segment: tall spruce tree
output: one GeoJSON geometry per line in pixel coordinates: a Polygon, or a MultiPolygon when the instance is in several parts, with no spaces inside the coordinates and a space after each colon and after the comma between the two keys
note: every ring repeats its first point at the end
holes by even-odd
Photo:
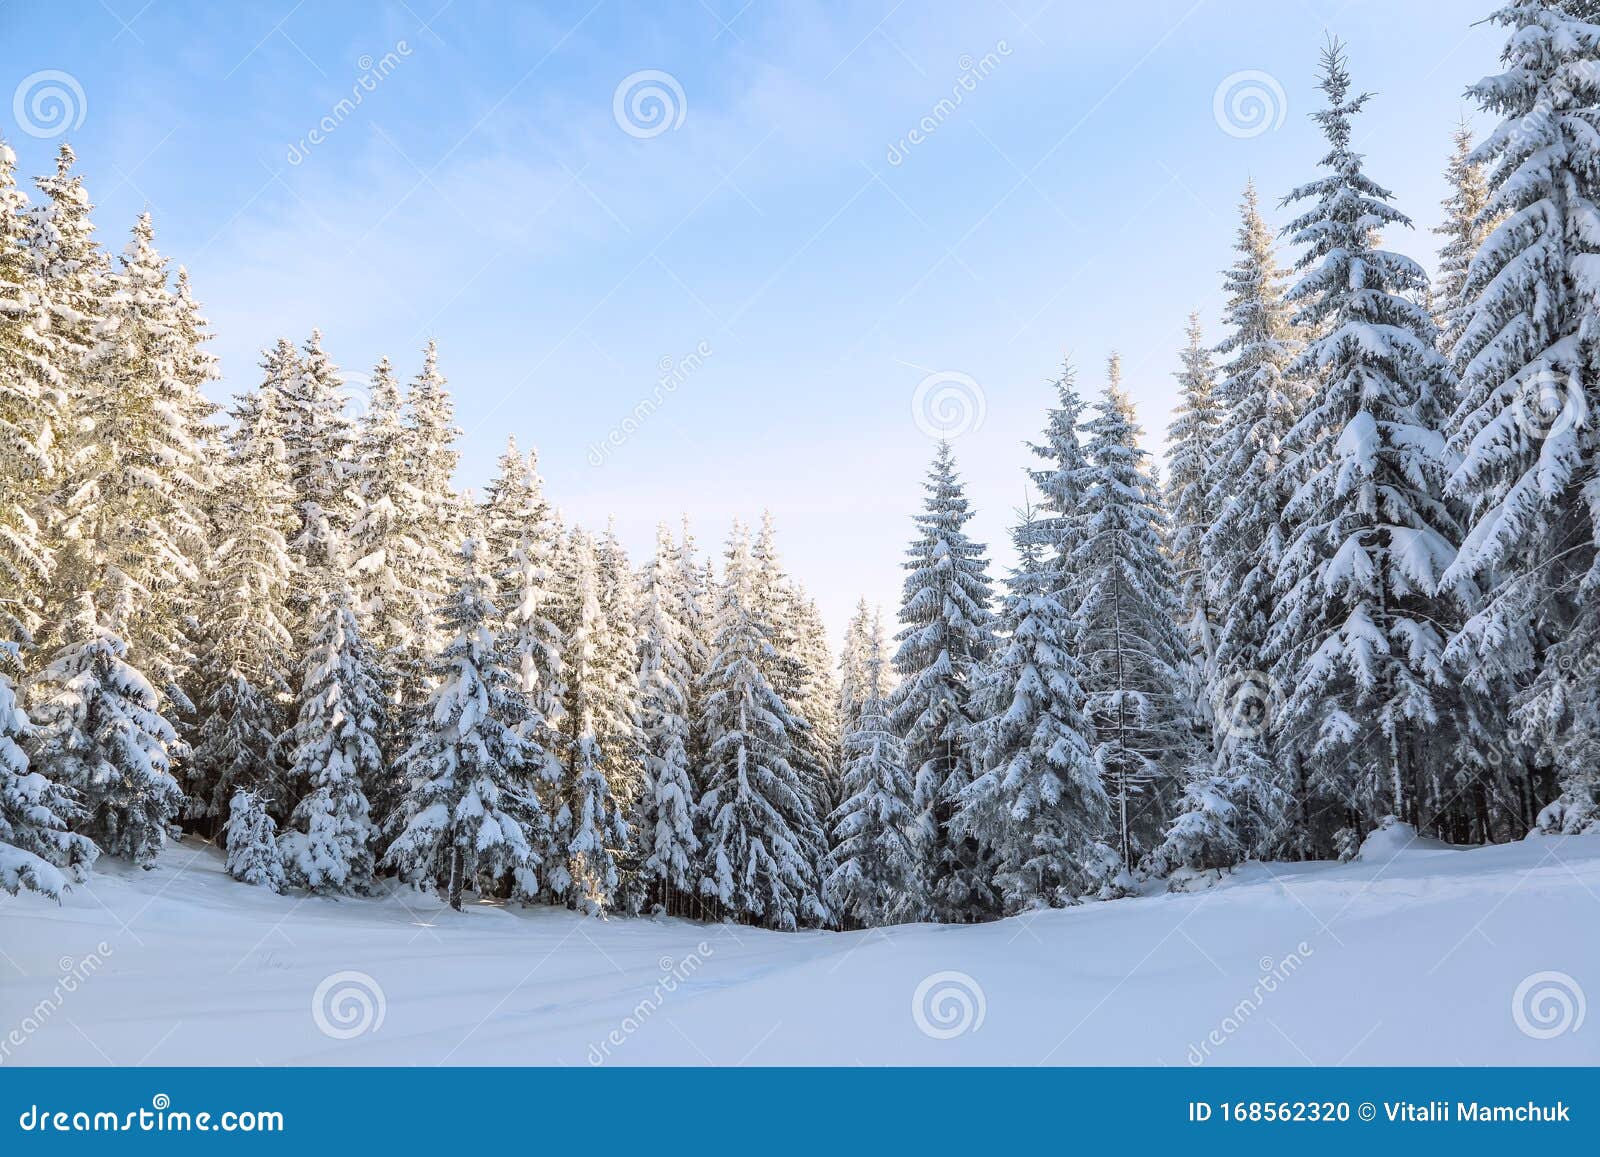
{"type": "Polygon", "coordinates": [[[1176,581],[1163,545],[1165,518],[1130,400],[1121,387],[1120,360],[1113,353],[1098,415],[1084,427],[1087,434],[1082,540],[1072,558],[1065,604],[1075,611],[1094,758],[1113,808],[1111,841],[1123,873],[1094,870],[1108,893],[1128,887],[1127,874],[1163,828],[1176,774],[1192,755],[1192,738],[1178,697],[1184,641],[1177,623],[1176,581]]]}
{"type": "Polygon", "coordinates": [[[247,396],[233,412],[236,424],[229,442],[229,485],[220,489],[212,507],[221,537],[211,554],[201,609],[202,647],[199,663],[200,723],[189,769],[189,816],[213,820],[225,814],[237,790],[256,791],[278,780],[277,736],[283,731],[282,706],[290,691],[295,660],[288,610],[291,564],[287,543],[295,521],[276,392],[264,389],[247,396]]]}
{"type": "MultiPolygon", "coordinates": [[[[375,657],[362,637],[342,570],[332,567],[317,577],[321,587],[312,611],[310,644],[301,664],[293,727],[281,739],[289,755],[288,776],[300,797],[291,816],[292,829],[279,838],[288,881],[317,892],[362,891],[371,883],[378,835],[372,814],[370,796],[393,797],[379,740],[383,734],[385,707],[375,657]]],[[[343,562],[342,551],[334,547],[334,561],[343,562]]]]}
{"type": "Polygon", "coordinates": [[[67,436],[66,378],[57,361],[71,356],[53,337],[44,281],[31,259],[27,199],[15,183],[15,154],[0,138],[0,643],[30,644],[45,612],[54,556],[45,527],[49,494],[61,471],[62,440],[67,436]]]}
{"type": "Polygon", "coordinates": [[[77,794],[69,786],[53,781],[31,767],[28,747],[34,735],[34,726],[19,702],[10,672],[18,666],[18,646],[0,643],[0,888],[13,895],[24,889],[58,899],[62,891],[81,879],[99,855],[99,849],[87,838],[70,830],[83,815],[77,794]]]}
{"type": "Polygon", "coordinates": [[[1469,319],[1471,302],[1465,291],[1472,262],[1497,224],[1495,216],[1488,211],[1489,189],[1483,163],[1473,156],[1473,134],[1464,119],[1452,136],[1454,147],[1445,175],[1450,191],[1441,204],[1445,220],[1432,231],[1444,239],[1438,253],[1438,277],[1433,290],[1436,318],[1441,334],[1441,347],[1447,355],[1451,354],[1464,332],[1469,319]]]}
{"type": "Polygon", "coordinates": [[[1457,529],[1443,498],[1447,459],[1442,440],[1420,417],[1436,399],[1447,371],[1436,349],[1436,329],[1424,305],[1427,275],[1410,259],[1378,247],[1380,226],[1410,224],[1389,202],[1390,193],[1367,177],[1351,143],[1352,120],[1369,98],[1351,94],[1343,47],[1334,41],[1323,50],[1321,83],[1328,105],[1314,115],[1330,143],[1322,176],[1292,192],[1288,200],[1312,203],[1286,230],[1305,249],[1296,266],[1304,272],[1289,297],[1300,306],[1295,321],[1316,334],[1294,365],[1293,374],[1317,382],[1315,397],[1285,443],[1299,461],[1299,488],[1284,509],[1287,539],[1275,585],[1281,599],[1267,649],[1285,693],[1279,740],[1306,768],[1310,797],[1346,831],[1338,837],[1344,848],[1387,812],[1416,824],[1429,801],[1423,776],[1435,765],[1452,718],[1439,697],[1444,640],[1437,624],[1449,614],[1440,596],[1457,529]]]}
{"type": "Polygon", "coordinates": [[[140,670],[177,709],[191,707],[179,688],[192,655],[184,624],[198,586],[206,536],[202,482],[206,467],[192,420],[198,407],[180,374],[186,363],[174,300],[166,284],[166,261],[155,251],[149,215],[140,216],[116,274],[110,278],[93,346],[77,375],[71,403],[79,434],[71,450],[65,488],[59,495],[63,565],[57,573],[71,593],[91,592],[105,627],[128,645],[127,661],[140,670]]]}
{"type": "Polygon", "coordinates": [[[563,633],[563,703],[560,718],[560,755],[563,771],[558,802],[552,820],[552,836],[563,853],[562,860],[546,869],[546,890],[576,909],[597,916],[613,906],[621,880],[619,862],[631,836],[623,805],[609,779],[600,738],[614,720],[616,698],[602,606],[600,566],[593,539],[580,528],[573,528],[559,559],[560,623],[563,633]]]}
{"type": "Polygon", "coordinates": [[[979,718],[976,730],[982,772],[965,791],[953,827],[982,846],[1008,912],[1070,903],[1089,889],[1088,868],[1105,858],[1095,852],[1108,832],[1109,808],[1105,788],[1091,751],[1081,664],[1077,656],[1079,625],[1063,606],[1054,552],[1039,530],[1030,507],[1012,535],[1019,558],[1000,603],[998,651],[984,670],[973,704],[979,718]]]}
{"type": "Polygon", "coordinates": [[[826,922],[829,914],[820,893],[813,833],[820,827],[805,784],[787,757],[796,720],[764,672],[774,649],[771,624],[761,615],[757,571],[746,531],[736,523],[730,539],[716,613],[713,652],[702,690],[703,730],[707,740],[704,792],[699,802],[703,835],[699,890],[719,915],[781,929],[826,922]]]}
{"type": "Polygon", "coordinates": [[[895,667],[902,680],[893,698],[891,721],[904,740],[919,820],[918,838],[930,918],[951,922],[975,921],[994,915],[999,906],[977,842],[950,829],[964,791],[978,774],[971,730],[973,681],[995,645],[985,547],[969,539],[964,526],[973,517],[948,442],[940,441],[925,486],[927,496],[923,512],[914,518],[918,533],[908,550],[895,667]]]}
{"type": "Polygon", "coordinates": [[[1171,522],[1170,544],[1189,643],[1187,670],[1197,718],[1205,721],[1209,715],[1204,702],[1215,670],[1217,617],[1205,585],[1209,568],[1204,537],[1216,520],[1217,505],[1210,486],[1215,475],[1214,446],[1223,413],[1215,394],[1215,371],[1209,349],[1205,346],[1198,313],[1191,313],[1186,333],[1188,341],[1182,355],[1183,368],[1177,375],[1181,397],[1168,431],[1168,467],[1166,483],[1171,522]]]}
{"type": "Polygon", "coordinates": [[[416,585],[414,559],[419,550],[416,521],[417,494],[411,482],[411,435],[406,428],[399,390],[387,357],[377,363],[370,378],[366,408],[361,417],[353,449],[352,476],[353,507],[348,542],[354,603],[363,634],[383,664],[389,696],[414,704],[419,689],[400,686],[400,669],[420,653],[413,638],[417,623],[427,614],[427,605],[416,585]]]}
{"type": "Polygon", "coordinates": [[[338,369],[323,349],[321,332],[315,329],[298,358],[283,340],[274,353],[266,387],[277,391],[284,427],[285,456],[296,514],[296,524],[289,545],[294,581],[290,604],[296,648],[302,654],[309,645],[312,615],[317,594],[315,577],[330,568],[335,550],[345,548],[353,505],[353,428],[344,408],[343,382],[338,369]]]}
{"type": "Polygon", "coordinates": [[[68,786],[81,796],[86,814],[78,828],[104,852],[151,869],[184,800],[183,794],[171,771],[173,759],[184,750],[173,727],[161,713],[158,694],[146,678],[127,661],[128,645],[105,622],[89,593],[78,595],[58,634],[62,643],[30,688],[40,736],[33,751],[34,766],[52,783],[68,786]]]}
{"type": "Polygon", "coordinates": [[[1450,445],[1461,457],[1448,486],[1469,508],[1468,529],[1446,581],[1471,579],[1485,590],[1485,601],[1450,642],[1451,662],[1477,694],[1512,706],[1514,757],[1528,754],[1530,811],[1549,801],[1556,791],[1554,768],[1565,768],[1560,811],[1571,811],[1570,831],[1589,824],[1600,808],[1600,779],[1593,771],[1600,748],[1600,719],[1590,659],[1600,647],[1600,487],[1594,482],[1600,457],[1600,352],[1596,331],[1600,291],[1591,272],[1600,250],[1596,229],[1600,109],[1600,30],[1592,5],[1511,0],[1489,18],[1508,32],[1502,71],[1468,90],[1485,110],[1503,118],[1468,160],[1489,167],[1487,214],[1499,219],[1468,268],[1462,291],[1465,322],[1453,351],[1461,398],[1449,427],[1450,445]]]}
{"type": "Polygon", "coordinates": [[[864,633],[859,654],[859,679],[853,688],[857,697],[843,741],[842,800],[829,819],[833,839],[823,871],[824,898],[837,920],[846,926],[875,927],[917,917],[921,911],[919,855],[914,836],[917,824],[903,746],[889,720],[887,641],[879,634],[864,633]]]}
{"type": "Polygon", "coordinates": [[[644,859],[641,872],[648,891],[648,901],[671,915],[688,915],[695,897],[695,869],[701,844],[694,829],[694,807],[698,798],[690,760],[691,722],[688,692],[692,677],[685,651],[686,624],[681,619],[683,604],[677,585],[681,575],[678,553],[665,523],[657,528],[655,553],[646,574],[638,629],[639,655],[640,718],[646,776],[636,828],[644,859]]]}
{"type": "Polygon", "coordinates": [[[1261,215],[1253,183],[1244,190],[1233,265],[1224,273],[1226,335],[1217,348],[1227,358],[1216,394],[1224,412],[1213,440],[1212,467],[1207,482],[1216,516],[1203,541],[1208,596],[1220,617],[1210,690],[1216,777],[1211,786],[1226,791],[1198,794],[1186,788],[1185,813],[1206,802],[1208,822],[1226,825],[1232,835],[1212,838],[1209,845],[1265,858],[1305,854],[1300,767],[1291,752],[1280,763],[1274,743],[1273,717],[1282,695],[1264,652],[1269,631],[1278,614],[1277,574],[1284,547],[1282,513],[1295,489],[1296,475],[1284,442],[1306,406],[1310,386],[1287,372],[1301,347],[1287,296],[1286,275],[1278,266],[1272,235],[1261,215]]]}
{"type": "Polygon", "coordinates": [[[540,801],[527,787],[518,770],[533,761],[518,733],[528,706],[493,632],[499,616],[492,602],[492,585],[482,570],[477,542],[467,538],[461,549],[451,597],[439,611],[440,628],[451,640],[432,662],[433,687],[424,720],[399,766],[407,782],[402,829],[384,858],[410,880],[441,886],[452,909],[461,910],[463,891],[516,872],[538,868],[536,848],[548,819],[540,801]]]}

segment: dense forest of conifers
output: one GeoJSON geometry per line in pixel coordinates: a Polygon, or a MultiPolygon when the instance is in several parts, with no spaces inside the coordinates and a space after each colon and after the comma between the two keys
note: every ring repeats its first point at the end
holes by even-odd
{"type": "Polygon", "coordinates": [[[948,444],[938,445],[909,550],[896,635],[863,603],[835,661],[818,610],[781,564],[772,524],[733,527],[719,553],[662,526],[651,558],[636,566],[613,535],[566,525],[545,495],[534,457],[511,442],[481,497],[454,488],[459,433],[432,342],[408,382],[380,361],[358,414],[319,334],[265,351],[260,381],[221,412],[206,397],[217,375],[187,276],[158,253],[148,215],[115,260],[98,244],[71,148],[28,196],[0,144],[0,883],[57,897],[105,854],[151,866],[179,828],[217,839],[237,880],[279,890],[361,894],[389,876],[442,894],[738,920],[782,928],[987,919],[1033,907],[1121,896],[1159,877],[1185,887],[1245,860],[1351,857],[1373,828],[1400,821],[1459,844],[1600,826],[1600,211],[1600,32],[1593,3],[1512,1],[1492,16],[1507,32],[1503,71],[1468,90],[1499,124],[1476,148],[1463,127],[1449,164],[1436,279],[1384,243],[1410,223],[1350,145],[1364,107],[1337,43],[1323,51],[1320,170],[1283,198],[1294,216],[1276,237],[1245,190],[1218,343],[1191,318],[1161,485],[1112,355],[1091,404],[1065,365],[1027,464],[1034,497],[1014,527],[1015,566],[996,585],[948,444]]]}

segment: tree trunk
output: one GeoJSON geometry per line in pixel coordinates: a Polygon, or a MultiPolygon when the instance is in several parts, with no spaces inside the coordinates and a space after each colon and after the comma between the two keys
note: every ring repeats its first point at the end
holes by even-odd
{"type": "Polygon", "coordinates": [[[463,859],[461,850],[457,847],[451,850],[449,893],[449,904],[452,909],[459,912],[462,908],[463,872],[463,859]]]}

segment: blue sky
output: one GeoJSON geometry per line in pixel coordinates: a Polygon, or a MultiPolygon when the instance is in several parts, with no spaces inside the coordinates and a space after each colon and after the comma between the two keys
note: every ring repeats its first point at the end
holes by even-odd
{"type": "Polygon", "coordinates": [[[1070,350],[1085,387],[1096,388],[1115,347],[1155,450],[1175,396],[1171,377],[1190,309],[1218,336],[1219,272],[1229,261],[1240,189],[1253,175],[1276,223],[1280,195],[1313,175],[1322,146],[1313,126],[1315,57],[1326,30],[1347,40],[1356,84],[1377,94],[1357,130],[1370,170],[1418,225],[1388,241],[1431,267],[1450,130],[1471,109],[1461,90],[1496,66],[1498,31],[1479,25],[1490,3],[1371,0],[1147,0],[1143,3],[712,0],[515,5],[417,0],[386,4],[198,4],[159,0],[2,0],[0,45],[0,122],[27,175],[46,171],[60,138],[76,146],[105,244],[120,248],[135,214],[149,207],[162,251],[187,265],[216,330],[226,395],[253,382],[260,347],[320,326],[332,357],[358,375],[385,353],[409,376],[425,339],[437,338],[465,432],[461,483],[484,482],[509,432],[538,448],[550,495],[570,517],[599,527],[610,514],[637,558],[647,551],[655,521],[689,511],[703,545],[720,543],[732,518],[775,514],[786,559],[838,630],[859,594],[895,607],[903,549],[933,443],[912,414],[919,383],[933,373],[983,397],[983,421],[954,442],[978,515],[974,528],[1000,561],[1012,510],[1024,498],[1022,441],[1037,433],[1061,356],[1070,350]],[[614,96],[627,76],[665,72],[672,127],[616,115],[614,96]],[[65,84],[72,128],[63,135],[26,97],[65,84]],[[1265,121],[1228,113],[1227,93],[1244,86],[1266,95],[1265,121]],[[596,451],[645,398],[661,403],[618,443],[596,451]],[[662,366],[693,365],[665,392],[662,366]]]}

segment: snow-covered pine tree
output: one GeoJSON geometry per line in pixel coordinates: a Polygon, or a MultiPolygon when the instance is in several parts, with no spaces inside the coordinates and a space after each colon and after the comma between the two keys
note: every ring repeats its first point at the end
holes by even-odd
{"type": "Polygon", "coordinates": [[[695,912],[695,874],[700,844],[694,829],[694,807],[698,798],[689,753],[692,730],[687,691],[692,678],[684,647],[687,628],[682,619],[682,600],[677,585],[681,561],[666,524],[657,528],[655,553],[645,576],[638,634],[641,731],[646,773],[636,830],[644,858],[641,874],[649,893],[645,901],[673,916],[695,912]]]}
{"type": "Polygon", "coordinates": [[[597,736],[616,700],[603,655],[607,641],[601,606],[601,578],[593,539],[580,528],[573,528],[558,558],[560,624],[562,628],[563,688],[559,753],[564,768],[559,801],[552,820],[552,836],[564,853],[564,859],[546,869],[546,890],[572,907],[595,915],[612,907],[620,883],[619,860],[631,835],[620,803],[608,780],[597,736]]]}
{"type": "Polygon", "coordinates": [[[1473,134],[1464,119],[1453,134],[1454,149],[1445,173],[1450,192],[1441,203],[1445,220],[1432,231],[1444,239],[1438,253],[1438,276],[1433,292],[1436,319],[1441,335],[1441,347],[1448,357],[1459,341],[1470,317],[1471,300],[1465,294],[1469,270],[1484,241],[1496,228],[1498,221],[1488,210],[1489,190],[1483,163],[1473,157],[1473,134]]]}
{"type": "Polygon", "coordinates": [[[433,685],[425,721],[400,763],[407,785],[403,829],[384,858],[412,882],[442,885],[451,907],[460,911],[463,891],[516,872],[525,874],[538,868],[537,851],[549,819],[536,795],[527,789],[522,769],[537,760],[518,733],[529,708],[493,632],[500,615],[492,603],[493,586],[483,571],[477,541],[465,540],[453,581],[454,592],[439,611],[441,632],[452,639],[432,662],[433,685]]]}
{"type": "Polygon", "coordinates": [[[265,389],[248,394],[232,412],[236,423],[229,440],[228,484],[218,490],[212,508],[221,539],[212,551],[200,613],[202,640],[198,681],[201,688],[201,719],[189,768],[187,815],[212,819],[223,815],[238,789],[256,790],[277,780],[281,770],[276,739],[283,730],[282,704],[289,698],[294,655],[288,617],[291,562],[286,544],[295,522],[276,390],[265,389]]]}
{"type": "Polygon", "coordinates": [[[595,739],[611,791],[625,815],[630,814],[643,792],[644,772],[639,718],[638,643],[636,634],[638,615],[638,582],[614,529],[610,524],[596,547],[597,595],[600,613],[591,676],[591,706],[595,739]]]}
{"type": "Polygon", "coordinates": [[[166,261],[154,249],[151,223],[148,214],[140,216],[103,304],[93,346],[78,374],[72,375],[70,404],[77,431],[57,506],[62,515],[59,585],[75,610],[77,594],[89,591],[108,631],[127,643],[127,662],[146,675],[176,709],[193,710],[179,687],[191,658],[185,620],[198,586],[206,539],[204,479],[208,468],[191,421],[199,407],[189,386],[177,375],[188,366],[175,304],[166,284],[166,261]]]}
{"type": "Polygon", "coordinates": [[[301,662],[295,704],[295,723],[280,741],[288,755],[288,778],[300,797],[279,843],[289,882],[318,893],[364,891],[373,877],[377,831],[371,812],[370,796],[390,797],[387,772],[379,741],[385,729],[385,707],[375,657],[362,637],[345,581],[342,549],[332,544],[331,565],[316,577],[320,588],[312,605],[310,644],[301,662]]]}
{"type": "Polygon", "coordinates": [[[240,787],[231,795],[223,842],[227,852],[225,868],[232,878],[248,885],[265,887],[274,892],[282,892],[286,884],[286,874],[280,851],[276,824],[268,810],[267,804],[260,794],[240,787]]]}
{"type": "Polygon", "coordinates": [[[404,422],[399,390],[387,357],[375,365],[369,384],[367,406],[358,423],[352,474],[354,505],[348,539],[354,604],[364,636],[384,666],[389,696],[407,705],[415,705],[419,688],[398,686],[397,667],[414,667],[422,655],[412,636],[417,622],[426,612],[426,603],[414,584],[413,559],[418,550],[414,513],[418,500],[411,482],[411,435],[404,422]]]}
{"type": "Polygon", "coordinates": [[[84,876],[100,852],[88,838],[69,830],[83,816],[76,794],[67,786],[54,782],[31,768],[27,748],[35,729],[19,702],[8,670],[18,667],[18,649],[15,644],[0,644],[0,888],[14,896],[23,888],[58,900],[62,891],[84,876]]]}
{"type": "Polygon", "coordinates": [[[728,918],[783,929],[827,922],[828,912],[820,894],[814,850],[819,823],[801,777],[784,754],[793,746],[788,734],[798,724],[763,671],[774,649],[769,625],[758,612],[757,569],[745,529],[736,523],[730,538],[716,613],[713,652],[702,690],[702,728],[708,743],[699,808],[703,830],[699,890],[714,912],[728,918]]]}
{"type": "MultiPolygon", "coordinates": [[[[784,702],[790,717],[783,756],[798,776],[819,824],[798,834],[806,841],[808,859],[818,864],[827,850],[827,834],[820,821],[832,811],[834,786],[829,781],[837,765],[837,726],[830,701],[819,701],[815,695],[810,665],[814,657],[806,640],[807,624],[804,595],[785,572],[777,548],[774,522],[769,512],[764,511],[760,530],[751,547],[751,608],[766,632],[770,647],[763,660],[763,675],[784,702]]],[[[831,666],[824,641],[824,663],[831,666]]]]}
{"type": "Polygon", "coordinates": [[[1063,590],[1071,586],[1071,566],[1082,538],[1082,496],[1086,485],[1087,463],[1078,433],[1086,407],[1076,389],[1076,373],[1069,361],[1064,360],[1060,376],[1055,380],[1056,405],[1049,409],[1042,442],[1030,444],[1030,451],[1046,465],[1027,471],[1041,497],[1035,521],[1037,532],[1046,536],[1054,557],[1050,560],[1063,590]]]}
{"type": "MultiPolygon", "coordinates": [[[[1308,384],[1287,373],[1301,345],[1287,298],[1286,274],[1278,266],[1272,234],[1261,217],[1255,187],[1246,185],[1235,246],[1236,262],[1223,274],[1227,302],[1223,317],[1229,331],[1216,349],[1228,358],[1216,394],[1223,411],[1213,445],[1209,488],[1216,519],[1204,536],[1208,596],[1219,617],[1210,689],[1217,787],[1226,787],[1232,800],[1226,810],[1208,805],[1214,794],[1197,794],[1185,786],[1184,815],[1206,803],[1208,821],[1231,824],[1230,838],[1212,837],[1208,848],[1240,848],[1242,855],[1269,858],[1305,854],[1303,813],[1296,800],[1299,770],[1292,757],[1280,768],[1273,743],[1273,716],[1281,696],[1263,653],[1279,600],[1274,585],[1283,548],[1281,514],[1295,488],[1295,474],[1283,444],[1310,396],[1308,384]]],[[[1168,865],[1193,858],[1168,847],[1168,865]]],[[[1192,766],[1185,784],[1195,784],[1202,770],[1192,766]]]]}
{"type": "MultiPolygon", "coordinates": [[[[497,606],[502,614],[495,628],[501,651],[526,702],[526,716],[518,731],[536,758],[534,764],[523,767],[523,790],[534,790],[551,814],[558,809],[562,776],[559,730],[563,685],[561,630],[552,617],[557,614],[556,558],[559,535],[553,513],[544,497],[535,452],[524,457],[510,438],[495,477],[488,485],[483,513],[487,567],[498,591],[497,606]]],[[[552,842],[553,830],[547,823],[534,834],[544,841],[534,846],[541,863],[553,865],[565,857],[565,850],[552,842]]],[[[535,890],[523,885],[522,892],[531,896],[535,890]]]]}
{"type": "Polygon", "coordinates": [[[64,143],[58,148],[56,173],[35,179],[44,200],[28,209],[29,254],[43,294],[50,339],[54,345],[55,368],[68,377],[78,375],[82,362],[96,343],[96,331],[100,323],[110,268],[105,256],[93,239],[92,206],[80,176],[72,171],[76,158],[70,146],[64,143]]]}
{"type": "Polygon", "coordinates": [[[1209,567],[1204,538],[1216,520],[1217,506],[1210,487],[1215,474],[1213,447],[1222,418],[1222,408],[1215,394],[1216,372],[1196,313],[1190,313],[1179,381],[1179,402],[1168,430],[1167,502],[1170,513],[1170,545],[1189,642],[1188,666],[1196,719],[1210,719],[1205,699],[1215,671],[1217,611],[1213,607],[1205,586],[1209,567]]]}
{"type": "Polygon", "coordinates": [[[453,557],[464,537],[466,506],[452,484],[460,452],[455,448],[462,432],[454,426],[454,404],[438,366],[436,344],[431,338],[423,349],[423,365],[410,384],[406,396],[409,453],[407,458],[412,488],[411,535],[415,544],[406,581],[420,594],[425,611],[422,651],[427,654],[445,641],[429,636],[439,624],[433,611],[450,592],[453,557]]]}
{"type": "Polygon", "coordinates": [[[981,845],[1007,912],[1068,904],[1091,889],[1087,871],[1106,857],[1096,850],[1109,833],[1109,802],[1090,747],[1081,665],[1077,656],[1078,624],[1062,604],[1053,548],[1027,509],[1013,536],[1019,559],[1000,602],[998,650],[984,670],[973,698],[981,773],[964,792],[952,828],[981,845]]]}
{"type": "MultiPolygon", "coordinates": [[[[1312,202],[1285,230],[1306,249],[1296,264],[1304,272],[1289,297],[1300,306],[1295,321],[1316,334],[1291,368],[1296,377],[1319,382],[1310,406],[1285,441],[1298,460],[1299,487],[1283,511],[1287,538],[1276,583],[1280,599],[1267,650],[1286,695],[1277,730],[1281,745],[1305,766],[1311,800],[1360,837],[1386,813],[1416,824],[1435,806],[1427,777],[1447,752],[1453,715],[1440,694],[1444,640],[1438,626],[1451,612],[1440,592],[1458,531],[1443,498],[1448,461],[1442,438],[1419,417],[1437,399],[1446,371],[1425,306],[1426,274],[1414,261],[1378,247],[1380,226],[1410,224],[1369,177],[1351,146],[1351,126],[1368,96],[1351,94],[1343,47],[1331,41],[1322,53],[1321,85],[1328,105],[1314,115],[1329,141],[1323,176],[1293,191],[1287,200],[1312,202]]],[[[1322,848],[1331,848],[1333,832],[1323,825],[1322,848]]]]}
{"type": "Polygon", "coordinates": [[[847,624],[840,652],[838,685],[839,689],[838,714],[845,734],[854,727],[862,705],[867,697],[869,681],[868,662],[875,639],[872,634],[872,614],[865,598],[860,599],[847,624]]]}
{"type": "Polygon", "coordinates": [[[797,598],[794,610],[798,629],[797,654],[803,679],[796,712],[806,721],[812,761],[816,766],[815,811],[823,820],[842,802],[841,757],[842,730],[839,712],[839,688],[833,673],[834,661],[827,639],[826,627],[816,603],[802,590],[796,589],[797,598]]]}
{"type": "Polygon", "coordinates": [[[712,619],[710,600],[713,586],[707,572],[701,569],[697,560],[697,546],[690,529],[688,518],[684,515],[675,555],[676,565],[670,575],[671,587],[677,606],[677,617],[683,628],[681,644],[688,678],[686,689],[686,712],[691,724],[688,743],[689,765],[693,772],[704,764],[704,744],[698,722],[702,717],[699,698],[704,676],[709,667],[711,649],[712,619]]]}
{"type": "Polygon", "coordinates": [[[970,922],[993,916],[999,905],[976,843],[949,828],[963,793],[977,774],[971,731],[973,679],[994,648],[993,623],[985,547],[969,538],[964,526],[973,517],[948,443],[941,440],[924,486],[927,496],[923,512],[914,517],[918,535],[909,546],[894,666],[902,680],[894,695],[890,720],[904,741],[919,821],[918,837],[929,917],[947,922],[970,922]]]}
{"type": "Polygon", "coordinates": [[[519,686],[540,719],[552,727],[560,709],[561,633],[552,616],[556,596],[554,564],[559,534],[538,473],[536,452],[523,457],[512,438],[500,460],[498,474],[487,486],[485,503],[486,543],[504,617],[499,627],[502,646],[517,673],[519,686]]]}
{"type": "Polygon", "coordinates": [[[859,655],[859,677],[854,686],[855,704],[843,742],[842,802],[829,818],[833,845],[825,861],[823,876],[824,897],[836,920],[844,926],[875,927],[915,918],[921,912],[919,854],[913,835],[918,823],[912,804],[913,790],[901,741],[890,725],[887,699],[888,664],[887,641],[865,629],[859,655]]]}
{"type": "Polygon", "coordinates": [[[1600,29],[1593,5],[1509,0],[1489,18],[1508,30],[1502,71],[1469,89],[1485,110],[1503,118],[1469,159],[1489,167],[1487,214],[1500,219],[1471,262],[1462,288],[1465,323],[1453,351],[1461,397],[1449,430],[1451,448],[1461,456],[1448,487],[1469,506],[1468,530],[1445,581],[1473,580],[1487,593],[1484,603],[1450,642],[1449,659],[1476,694],[1512,705],[1517,759],[1531,752],[1531,811],[1555,795],[1554,768],[1563,768],[1562,810],[1592,817],[1597,807],[1594,753],[1600,749],[1600,717],[1594,709],[1592,656],[1600,649],[1600,485],[1595,482],[1600,455],[1600,333],[1600,284],[1593,272],[1600,244],[1596,230],[1600,111],[1600,29]]]}
{"type": "Polygon", "coordinates": [[[53,556],[44,527],[44,504],[60,471],[60,442],[66,433],[65,380],[56,362],[59,352],[50,332],[51,317],[41,280],[29,253],[30,233],[26,216],[27,199],[15,182],[15,154],[0,138],[0,643],[30,644],[40,624],[49,590],[53,556]]]}
{"type": "Polygon", "coordinates": [[[1176,580],[1163,546],[1165,518],[1131,402],[1121,386],[1120,360],[1113,353],[1098,416],[1084,426],[1087,433],[1082,539],[1071,561],[1064,604],[1075,614],[1095,760],[1113,809],[1111,844],[1122,867],[1121,878],[1100,881],[1108,894],[1123,890],[1139,856],[1153,845],[1163,827],[1175,773],[1190,760],[1194,743],[1179,699],[1184,639],[1177,622],[1176,580]]]}
{"type": "Polygon", "coordinates": [[[104,624],[90,594],[79,594],[59,629],[60,646],[30,686],[31,716],[40,725],[32,765],[50,781],[73,788],[82,798],[86,816],[78,828],[106,853],[149,868],[166,841],[168,824],[176,818],[185,797],[171,773],[172,757],[182,749],[173,727],[160,712],[158,695],[145,677],[127,661],[127,644],[104,624]]]}
{"type": "Polygon", "coordinates": [[[298,358],[284,348],[289,344],[281,341],[273,359],[285,371],[280,379],[270,378],[266,387],[278,390],[284,429],[285,453],[297,519],[289,545],[293,571],[291,605],[296,651],[303,654],[309,645],[319,577],[331,567],[334,554],[344,548],[353,508],[353,428],[344,410],[343,383],[338,368],[323,350],[320,330],[314,330],[298,358]]]}

